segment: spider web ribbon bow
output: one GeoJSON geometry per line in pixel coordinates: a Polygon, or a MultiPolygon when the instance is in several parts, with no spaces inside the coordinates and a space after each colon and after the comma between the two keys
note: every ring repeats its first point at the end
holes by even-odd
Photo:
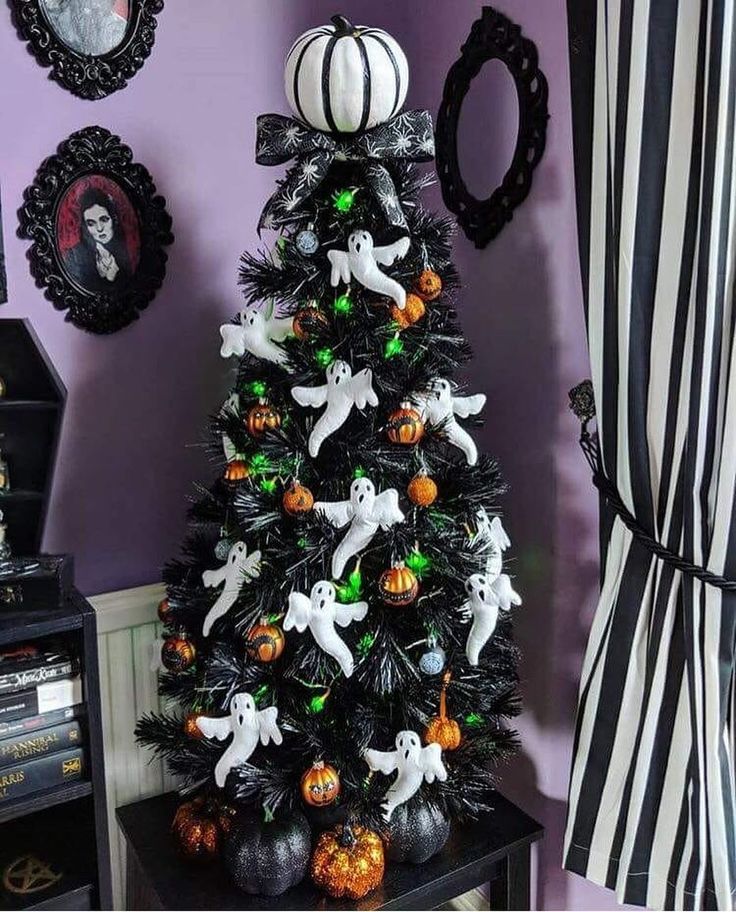
{"type": "Polygon", "coordinates": [[[415,110],[403,113],[371,130],[359,134],[337,136],[317,131],[288,116],[271,113],[259,116],[257,122],[256,158],[258,164],[274,166],[295,158],[296,162],[265,206],[259,221],[259,228],[277,228],[293,220],[295,210],[302,205],[324,180],[334,160],[362,161],[365,179],[391,226],[406,230],[407,224],[392,177],[382,161],[386,160],[422,162],[431,160],[434,155],[434,138],[431,117],[428,111],[415,110]]]}

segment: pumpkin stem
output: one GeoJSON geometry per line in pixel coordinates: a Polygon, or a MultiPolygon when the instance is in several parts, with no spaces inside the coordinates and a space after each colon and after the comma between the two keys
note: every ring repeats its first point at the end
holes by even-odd
{"type": "Polygon", "coordinates": [[[339,843],[344,847],[349,848],[355,845],[356,841],[356,838],[352,828],[352,823],[347,822],[343,825],[339,843]]]}
{"type": "Polygon", "coordinates": [[[451,671],[448,670],[443,677],[443,684],[440,696],[439,714],[441,719],[446,719],[446,690],[451,678],[451,671]]]}
{"type": "Polygon", "coordinates": [[[355,33],[355,29],[352,23],[344,16],[339,14],[331,16],[331,21],[335,27],[335,37],[342,37],[353,34],[355,33]]]}

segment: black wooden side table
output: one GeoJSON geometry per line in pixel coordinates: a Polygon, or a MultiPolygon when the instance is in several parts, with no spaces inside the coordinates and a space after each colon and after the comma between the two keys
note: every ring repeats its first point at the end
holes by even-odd
{"type": "Polygon", "coordinates": [[[117,816],[127,843],[127,909],[132,910],[323,910],[353,909],[362,910],[428,910],[489,881],[491,909],[528,910],[530,906],[530,847],[543,836],[543,827],[498,793],[493,796],[494,811],[475,823],[456,827],[443,851],[423,865],[388,865],[384,881],[378,889],[356,903],[328,898],[314,887],[308,877],[299,885],[278,897],[247,896],[231,885],[227,874],[221,865],[185,861],[178,854],[170,832],[171,822],[180,799],[172,793],[119,808],[117,816]]]}

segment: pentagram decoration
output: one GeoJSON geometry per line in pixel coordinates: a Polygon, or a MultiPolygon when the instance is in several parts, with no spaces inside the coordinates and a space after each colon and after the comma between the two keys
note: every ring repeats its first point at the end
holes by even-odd
{"type": "Polygon", "coordinates": [[[3,869],[2,878],[3,887],[10,893],[23,896],[44,891],[49,889],[61,880],[63,873],[56,871],[47,863],[31,854],[14,859],[3,869]]]}
{"type": "Polygon", "coordinates": [[[93,10],[97,17],[90,28],[90,16],[82,17],[75,15],[74,4],[61,4],[47,0],[11,0],[14,22],[20,38],[28,43],[29,50],[41,66],[51,68],[51,78],[79,97],[90,100],[100,99],[124,87],[143,65],[150,54],[155,40],[156,18],[163,8],[164,0],[128,0],[108,9],[93,10]]]}
{"type": "Polygon", "coordinates": [[[460,57],[449,70],[437,119],[436,140],[437,168],[445,204],[457,217],[460,225],[467,236],[479,248],[484,248],[511,221],[514,209],[522,203],[531,189],[533,171],[543,155],[546,139],[548,85],[546,78],[539,68],[537,48],[534,43],[521,34],[521,28],[491,6],[484,6],[480,18],[473,23],[469,37],[462,46],[460,57]],[[463,103],[473,80],[486,62],[495,59],[506,66],[516,86],[519,108],[519,125],[516,145],[512,160],[500,186],[491,190],[486,200],[478,200],[470,193],[461,172],[458,157],[458,123],[463,103]]]}
{"type": "Polygon", "coordinates": [[[28,252],[32,276],[56,309],[66,311],[66,319],[81,329],[98,334],[114,333],[131,323],[155,296],[165,276],[167,256],[165,246],[173,242],[170,217],[146,167],[133,161],[133,151],[105,128],[92,125],[71,135],[41,164],[34,183],[25,190],[24,203],[19,212],[19,236],[33,242],[28,252]]]}

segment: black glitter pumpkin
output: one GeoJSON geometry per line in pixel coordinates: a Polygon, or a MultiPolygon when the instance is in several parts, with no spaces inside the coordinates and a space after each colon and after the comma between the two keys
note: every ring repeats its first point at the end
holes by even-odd
{"type": "Polygon", "coordinates": [[[239,814],[225,846],[224,857],[225,864],[235,884],[246,893],[253,895],[278,896],[299,883],[307,873],[311,852],[311,830],[305,816],[299,811],[270,820],[264,820],[263,814],[252,812],[243,812],[239,814]]]}
{"type": "Polygon", "coordinates": [[[398,806],[392,812],[386,849],[388,859],[394,862],[406,862],[421,864],[439,852],[444,846],[450,834],[450,823],[437,807],[420,798],[398,806]]]}

